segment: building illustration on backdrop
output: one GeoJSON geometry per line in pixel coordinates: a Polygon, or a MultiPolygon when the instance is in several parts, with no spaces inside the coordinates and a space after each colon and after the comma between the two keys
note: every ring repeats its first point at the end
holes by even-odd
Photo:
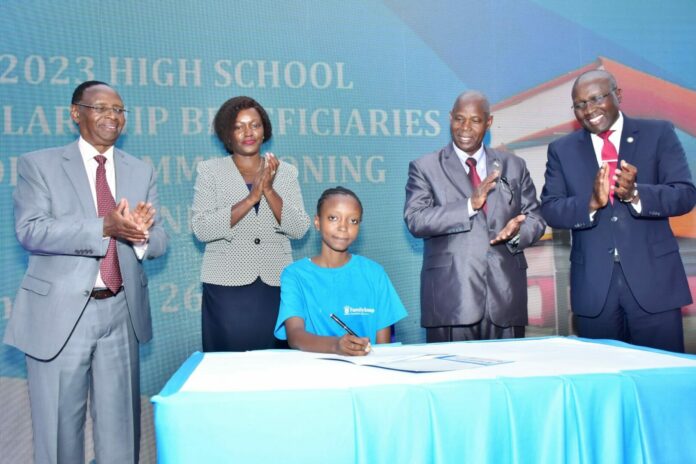
{"type": "MultiPolygon", "coordinates": [[[[580,128],[572,110],[570,96],[573,83],[580,74],[593,69],[602,69],[614,74],[622,91],[621,109],[632,117],[665,119],[671,121],[678,129],[696,138],[696,91],[677,85],[603,57],[599,57],[596,61],[497,103],[492,106],[491,111],[494,116],[490,146],[507,149],[524,158],[538,192],[544,184],[544,175],[548,144],[556,139],[580,128]]],[[[554,314],[559,303],[557,298],[562,290],[558,288],[554,278],[559,270],[552,267],[554,261],[550,255],[552,248],[535,250],[539,256],[535,259],[534,253],[528,253],[535,265],[531,266],[528,278],[529,292],[529,316],[531,324],[545,326],[556,319],[554,314]]],[[[690,288],[696,302],[696,275],[689,271],[688,255],[696,255],[696,208],[688,214],[670,219],[670,224],[676,236],[683,239],[682,254],[685,258],[690,288]]],[[[696,303],[683,308],[683,314],[696,314],[696,303]]]]}
{"type": "MultiPolygon", "coordinates": [[[[696,137],[696,92],[606,58],[600,57],[594,62],[493,105],[494,122],[491,132],[491,146],[504,147],[525,159],[535,184],[539,191],[544,182],[543,178],[548,144],[554,140],[579,128],[571,108],[570,99],[572,84],[580,74],[593,69],[602,69],[614,74],[624,97],[620,108],[632,117],[665,119],[670,121],[679,129],[696,137]]],[[[696,209],[689,214],[669,220],[677,237],[696,238],[696,209]]]]}

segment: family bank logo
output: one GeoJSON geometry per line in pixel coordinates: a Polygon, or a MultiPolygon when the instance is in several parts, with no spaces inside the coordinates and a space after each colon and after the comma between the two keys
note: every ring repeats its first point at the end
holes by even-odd
{"type": "MultiPolygon", "coordinates": [[[[574,81],[582,73],[595,69],[606,70],[614,75],[622,92],[621,110],[631,117],[664,119],[671,121],[677,128],[696,138],[696,90],[686,88],[603,57],[599,57],[596,61],[509,98],[492,106],[491,111],[495,115],[491,134],[491,146],[513,151],[525,160],[534,183],[538,189],[544,184],[544,174],[548,145],[553,141],[580,128],[571,108],[571,92],[574,81]]],[[[696,239],[696,209],[688,214],[670,219],[670,224],[676,236],[696,239]]]]}
{"type": "Polygon", "coordinates": [[[350,306],[346,305],[343,309],[343,314],[347,316],[366,316],[371,315],[375,313],[375,308],[354,308],[350,306]]]}

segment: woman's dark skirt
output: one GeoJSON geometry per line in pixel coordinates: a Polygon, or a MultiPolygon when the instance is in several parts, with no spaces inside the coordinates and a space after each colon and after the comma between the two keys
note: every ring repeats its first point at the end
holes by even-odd
{"type": "Polygon", "coordinates": [[[225,351],[241,351],[276,348],[288,348],[287,342],[275,339],[273,333],[278,314],[280,301],[280,288],[263,283],[258,277],[252,284],[241,286],[225,286],[203,283],[202,302],[202,343],[204,352],[225,351]]]}

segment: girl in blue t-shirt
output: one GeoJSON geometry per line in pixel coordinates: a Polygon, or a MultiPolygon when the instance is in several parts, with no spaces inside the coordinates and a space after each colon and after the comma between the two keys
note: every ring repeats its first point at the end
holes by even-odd
{"type": "Polygon", "coordinates": [[[348,249],[358,236],[363,210],[361,203],[355,193],[343,187],[325,189],[318,201],[314,225],[321,235],[321,254],[300,260],[287,267],[281,275],[281,304],[274,334],[278,339],[287,339],[291,347],[306,351],[333,353],[358,356],[369,354],[372,343],[388,343],[391,339],[391,325],[406,316],[406,311],[386,273],[379,264],[362,256],[351,254],[348,249]],[[342,327],[332,316],[336,316],[348,329],[342,327]],[[347,330],[353,331],[355,335],[348,334],[347,330]]]}

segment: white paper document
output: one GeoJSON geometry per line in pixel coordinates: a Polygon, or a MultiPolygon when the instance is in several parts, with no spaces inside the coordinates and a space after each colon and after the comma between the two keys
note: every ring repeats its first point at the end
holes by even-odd
{"type": "Polygon", "coordinates": [[[348,362],[357,365],[417,373],[436,372],[442,372],[476,368],[512,362],[511,360],[506,360],[476,357],[445,353],[413,352],[409,354],[391,355],[381,354],[381,350],[362,357],[332,355],[319,358],[324,360],[348,362]]]}

